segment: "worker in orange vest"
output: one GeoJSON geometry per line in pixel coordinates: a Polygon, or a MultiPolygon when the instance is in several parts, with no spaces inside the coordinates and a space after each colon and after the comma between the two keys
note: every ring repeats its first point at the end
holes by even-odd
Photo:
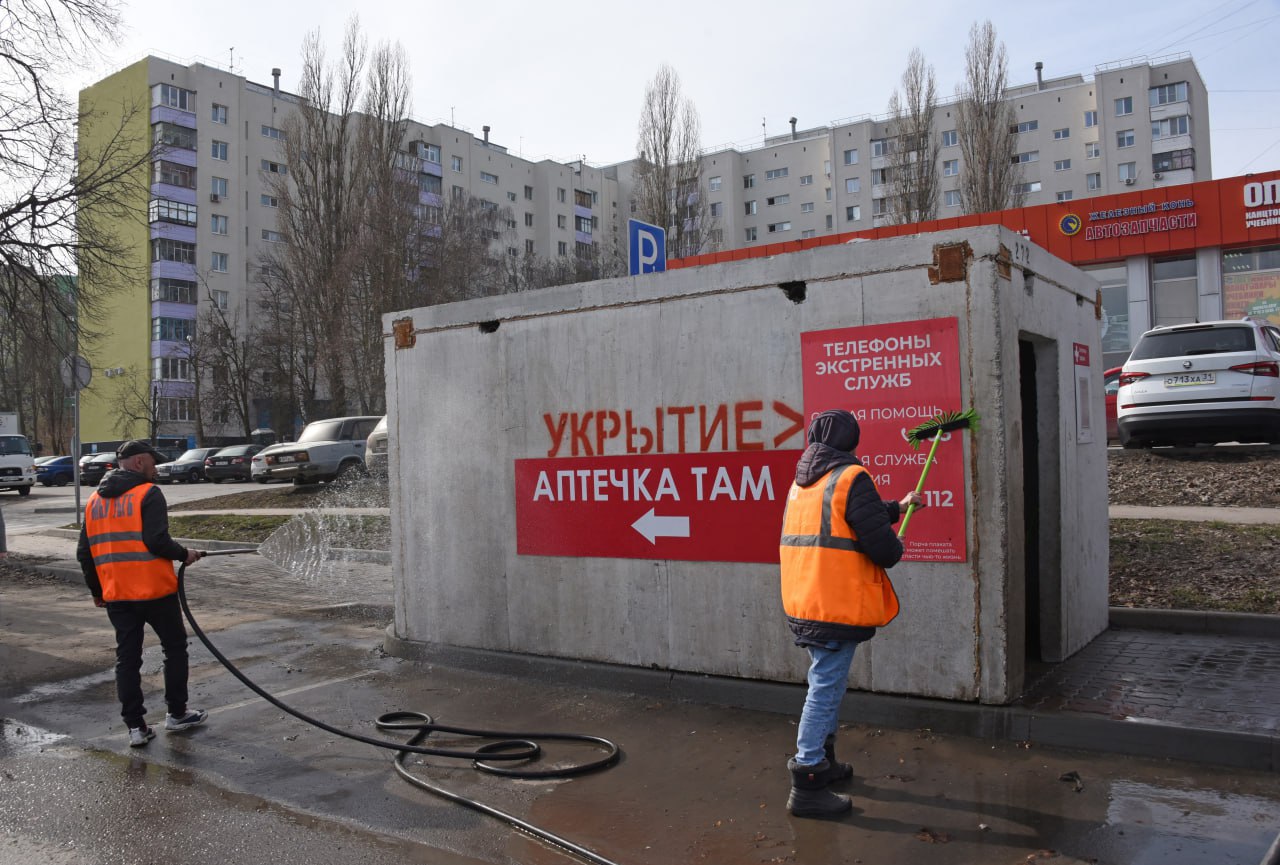
{"type": "Polygon", "coordinates": [[[167,732],[183,731],[204,723],[208,712],[188,709],[188,667],[187,636],[177,595],[178,583],[173,561],[192,565],[204,553],[186,549],[170,538],[166,502],[160,488],[152,483],[161,454],[144,441],[127,441],[117,449],[119,468],[107,473],[87,502],[76,556],[96,605],[105,608],[116,635],[116,687],[132,748],[146,745],[156,735],[146,721],[140,674],[145,626],[149,625],[160,640],[164,657],[165,700],[168,710],[164,726],[167,732]]]}
{"type": "Polygon", "coordinates": [[[852,810],[851,800],[828,789],[831,784],[852,777],[852,767],[836,759],[835,743],[838,715],[855,649],[898,615],[898,600],[885,570],[899,562],[904,548],[891,527],[912,503],[923,508],[924,498],[914,490],[898,501],[882,501],[871,476],[854,454],[860,438],[859,424],[849,411],[831,410],[815,416],[808,433],[808,445],[797,464],[796,479],[789,490],[780,545],[782,601],[795,642],[809,651],[808,690],[798,727],[796,756],[787,762],[792,779],[787,809],[796,817],[834,818],[852,810]]]}

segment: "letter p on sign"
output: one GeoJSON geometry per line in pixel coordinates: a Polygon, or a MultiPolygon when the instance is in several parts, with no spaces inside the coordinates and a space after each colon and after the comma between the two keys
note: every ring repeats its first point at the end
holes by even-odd
{"type": "Polygon", "coordinates": [[[630,218],[628,222],[629,252],[629,274],[636,275],[653,272],[665,271],[666,261],[665,238],[665,229],[630,218]]]}

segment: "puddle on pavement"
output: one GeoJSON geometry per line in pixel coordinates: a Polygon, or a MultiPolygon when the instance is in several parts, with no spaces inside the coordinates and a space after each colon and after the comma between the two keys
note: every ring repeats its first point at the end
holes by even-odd
{"type": "Polygon", "coordinates": [[[109,683],[114,683],[114,670],[109,668],[106,670],[67,680],[40,684],[13,698],[13,702],[21,704],[32,703],[51,698],[74,694],[109,683]]]}
{"type": "Polygon", "coordinates": [[[0,754],[7,756],[16,756],[37,753],[69,737],[39,728],[29,724],[6,718],[0,718],[0,754]]]}

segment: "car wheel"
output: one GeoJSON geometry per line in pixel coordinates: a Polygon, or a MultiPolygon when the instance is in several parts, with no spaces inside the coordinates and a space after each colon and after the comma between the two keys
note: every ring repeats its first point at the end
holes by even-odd
{"type": "Polygon", "coordinates": [[[264,477],[260,477],[255,479],[258,483],[262,484],[266,484],[268,481],[268,479],[264,477]]]}
{"type": "Polygon", "coordinates": [[[201,479],[200,472],[196,469],[192,469],[187,476],[187,482],[193,484],[198,483],[201,479]]]}
{"type": "Polygon", "coordinates": [[[41,484],[46,487],[50,487],[53,486],[53,481],[46,479],[42,479],[41,484]]]}
{"type": "Polygon", "coordinates": [[[220,478],[206,478],[211,482],[216,484],[220,483],[224,479],[220,478]]]}
{"type": "Polygon", "coordinates": [[[62,477],[56,480],[56,486],[60,487],[65,486],[71,483],[71,479],[67,477],[62,477]]]}
{"type": "Polygon", "coordinates": [[[31,487],[27,486],[17,488],[20,496],[28,496],[31,491],[31,487]]]}

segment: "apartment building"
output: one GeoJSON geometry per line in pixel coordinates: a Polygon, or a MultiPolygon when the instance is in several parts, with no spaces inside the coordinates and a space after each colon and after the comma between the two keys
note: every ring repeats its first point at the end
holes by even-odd
{"type": "MultiPolygon", "coordinates": [[[[1079,74],[1045,80],[1038,68],[1036,82],[1010,88],[1017,142],[1015,158],[1022,172],[1017,206],[1081,200],[1136,189],[1150,189],[1211,179],[1208,95],[1191,56],[1186,54],[1152,61],[1122,62],[1099,67],[1091,79],[1079,74]]],[[[815,128],[797,129],[793,118],[791,132],[767,139],[762,146],[746,150],[727,149],[703,155],[703,174],[710,218],[701,249],[711,252],[872,228],[896,221],[892,212],[892,151],[897,136],[888,119],[865,116],[815,128]]],[[[935,219],[961,215],[960,178],[965,169],[957,129],[958,107],[951,101],[938,106],[932,129],[939,145],[936,169],[941,183],[935,219]]],[[[619,182],[619,198],[625,202],[634,202],[631,162],[607,169],[619,182]]]]}
{"type": "MultiPolygon", "coordinates": [[[[194,441],[196,384],[191,361],[199,308],[210,299],[241,324],[253,319],[262,258],[283,239],[277,223],[276,181],[289,173],[283,142],[288,119],[300,105],[298,97],[279,89],[279,69],[267,85],[199,62],[189,66],[150,56],[86,88],[80,95],[82,112],[120,113],[126,106],[146,106],[124,130],[130,140],[163,145],[145,183],[149,194],[137,201],[138,225],[124,228],[131,259],[150,278],[116,292],[95,323],[106,338],[86,349],[97,379],[81,403],[82,440],[106,442],[151,434],[140,425],[121,430],[113,409],[127,391],[151,395],[159,436],[194,441]]],[[[526,161],[490,139],[490,126],[478,137],[459,127],[411,123],[399,167],[417,176],[425,214],[438,213],[446,198],[471,196],[511,212],[506,231],[496,240],[510,256],[594,258],[604,242],[617,245],[617,186],[602,170],[580,162],[526,161]]],[[[241,433],[214,418],[204,418],[206,439],[241,433]]],[[[106,134],[114,124],[83,125],[82,141],[106,134]]],[[[265,426],[266,404],[259,407],[265,426]]]]}

